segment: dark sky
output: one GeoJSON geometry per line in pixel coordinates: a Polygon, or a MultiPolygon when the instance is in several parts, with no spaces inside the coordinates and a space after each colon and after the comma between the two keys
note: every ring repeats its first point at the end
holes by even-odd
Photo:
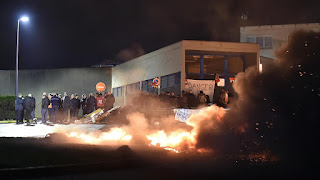
{"type": "Polygon", "coordinates": [[[75,0],[9,0],[0,2],[0,69],[15,69],[16,33],[17,19],[24,15],[28,15],[30,19],[27,23],[21,22],[20,28],[19,64],[21,69],[57,68],[68,67],[85,67],[100,64],[106,60],[120,62],[163,47],[184,39],[199,40],[239,41],[239,27],[244,24],[249,25],[279,24],[320,22],[320,3],[316,1],[301,1],[293,0],[289,1],[255,0],[222,0],[218,1],[208,0],[155,1],[151,0],[139,1],[119,0],[115,1],[75,0]],[[248,19],[245,23],[240,17],[243,12],[248,13],[248,19]]]}

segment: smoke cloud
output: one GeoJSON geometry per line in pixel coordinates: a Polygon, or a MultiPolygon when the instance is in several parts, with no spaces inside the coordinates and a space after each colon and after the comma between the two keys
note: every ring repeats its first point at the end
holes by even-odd
{"type": "Polygon", "coordinates": [[[123,62],[128,61],[137,57],[141,56],[145,54],[145,52],[142,46],[138,43],[134,43],[129,47],[127,48],[122,50],[116,55],[116,59],[121,61],[123,62]]]}
{"type": "MultiPolygon", "coordinates": [[[[174,116],[160,117],[155,115],[154,109],[171,106],[167,103],[161,102],[156,97],[144,96],[142,101],[127,109],[126,116],[115,117],[128,119],[128,125],[120,127],[127,133],[122,135],[123,139],[128,140],[127,134],[133,137],[130,143],[137,144],[147,144],[154,138],[156,143],[160,140],[165,141],[164,146],[168,145],[183,149],[193,148],[209,150],[219,156],[234,154],[270,153],[283,161],[285,165],[293,166],[298,169],[307,167],[310,161],[316,161],[318,152],[317,144],[319,137],[317,133],[319,125],[319,118],[320,88],[319,84],[320,72],[320,33],[299,31],[292,34],[289,43],[276,52],[278,59],[263,70],[262,74],[253,68],[249,68],[244,72],[238,74],[233,87],[238,96],[229,106],[229,111],[214,105],[203,109],[200,113],[192,115],[185,124],[175,120],[174,116]],[[180,137],[181,142],[174,137],[180,137]],[[141,111],[143,104],[145,108],[141,111]]],[[[129,143],[129,141],[123,141],[122,143],[129,143]]],[[[105,132],[97,132],[101,135],[105,132]]]]}
{"type": "Polygon", "coordinates": [[[320,96],[319,78],[320,52],[320,33],[299,31],[292,34],[289,43],[276,52],[277,60],[266,68],[263,73],[259,73],[254,69],[248,69],[243,73],[239,73],[236,77],[236,81],[233,86],[239,96],[237,100],[230,104],[230,110],[222,117],[221,121],[217,121],[216,113],[211,111],[213,114],[206,118],[205,123],[200,123],[197,147],[207,148],[211,148],[224,151],[230,149],[237,151],[252,153],[264,150],[268,150],[277,155],[283,160],[289,164],[291,163],[298,167],[303,165],[306,161],[311,160],[316,153],[315,143],[319,135],[315,135],[320,117],[318,112],[318,108],[320,96]],[[221,123],[212,125],[216,121],[221,123]],[[220,128],[220,132],[216,131],[220,128]]]}

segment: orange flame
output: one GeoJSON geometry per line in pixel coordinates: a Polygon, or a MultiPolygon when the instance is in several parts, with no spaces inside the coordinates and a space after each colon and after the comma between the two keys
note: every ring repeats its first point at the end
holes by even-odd
{"type": "MultiPolygon", "coordinates": [[[[194,128],[190,131],[182,129],[178,129],[174,131],[169,132],[165,132],[164,130],[155,131],[151,131],[152,133],[145,127],[143,128],[147,131],[139,131],[142,135],[146,137],[150,142],[149,146],[158,146],[171,151],[178,153],[183,152],[181,151],[196,150],[195,146],[197,142],[196,137],[199,131],[200,123],[204,123],[208,126],[215,126],[221,122],[222,118],[226,112],[222,108],[215,106],[210,106],[203,109],[198,113],[192,115],[187,121],[187,125],[191,126],[194,128]]],[[[133,136],[127,132],[136,132],[133,127],[128,126],[123,128],[113,128],[108,132],[104,132],[98,135],[94,134],[89,134],[73,132],[66,135],[69,137],[74,137],[79,139],[83,143],[95,144],[112,143],[130,143],[133,136]]],[[[138,123],[141,121],[136,121],[136,119],[145,120],[143,116],[135,115],[132,122],[136,124],[138,130],[145,123],[138,123]]],[[[198,152],[203,152],[208,150],[198,150],[198,152]]]]}
{"type": "Polygon", "coordinates": [[[127,134],[127,133],[124,129],[120,128],[113,128],[108,132],[104,132],[99,135],[100,136],[96,136],[93,134],[89,134],[73,132],[67,134],[68,137],[73,137],[78,139],[83,143],[95,144],[110,143],[127,143],[131,141],[132,137],[132,135],[127,134]]]}
{"type": "Polygon", "coordinates": [[[193,127],[193,128],[190,132],[185,130],[179,129],[173,132],[167,133],[166,133],[162,130],[156,132],[151,134],[147,135],[147,139],[151,141],[150,145],[152,146],[156,146],[165,147],[166,150],[170,150],[175,152],[178,153],[182,150],[187,149],[185,150],[195,149],[196,141],[196,135],[197,135],[199,131],[199,127],[200,123],[206,120],[210,119],[211,124],[209,125],[213,126],[217,123],[221,122],[222,118],[225,114],[227,112],[221,108],[217,106],[209,106],[211,107],[203,108],[199,113],[191,115],[191,117],[187,120],[187,124],[193,127]],[[210,118],[215,118],[216,122],[211,120],[210,118]]]}
{"type": "Polygon", "coordinates": [[[178,130],[167,134],[162,130],[152,134],[146,136],[149,141],[150,139],[150,145],[155,146],[166,147],[167,150],[171,150],[173,148],[177,149],[178,148],[185,148],[187,145],[188,149],[193,148],[196,142],[195,136],[194,132],[187,132],[181,129],[178,130]]]}

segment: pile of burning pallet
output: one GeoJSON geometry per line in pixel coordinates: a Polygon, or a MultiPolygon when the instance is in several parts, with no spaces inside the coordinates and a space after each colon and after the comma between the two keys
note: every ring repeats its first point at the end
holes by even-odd
{"type": "Polygon", "coordinates": [[[116,106],[109,110],[105,111],[105,110],[100,108],[91,113],[86,115],[80,119],[75,122],[77,124],[98,124],[102,123],[102,119],[103,121],[108,116],[114,111],[120,108],[120,106],[116,106]]]}

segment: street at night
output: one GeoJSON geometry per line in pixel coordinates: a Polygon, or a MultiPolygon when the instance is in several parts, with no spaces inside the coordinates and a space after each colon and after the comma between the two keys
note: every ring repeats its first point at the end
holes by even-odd
{"type": "Polygon", "coordinates": [[[319,156],[318,140],[320,92],[320,19],[319,2],[293,0],[289,2],[268,0],[254,1],[249,0],[203,1],[100,1],[76,0],[56,1],[52,0],[14,1],[5,0],[0,3],[1,24],[0,39],[0,179],[189,179],[317,179],[319,175],[317,168],[319,156]]]}

